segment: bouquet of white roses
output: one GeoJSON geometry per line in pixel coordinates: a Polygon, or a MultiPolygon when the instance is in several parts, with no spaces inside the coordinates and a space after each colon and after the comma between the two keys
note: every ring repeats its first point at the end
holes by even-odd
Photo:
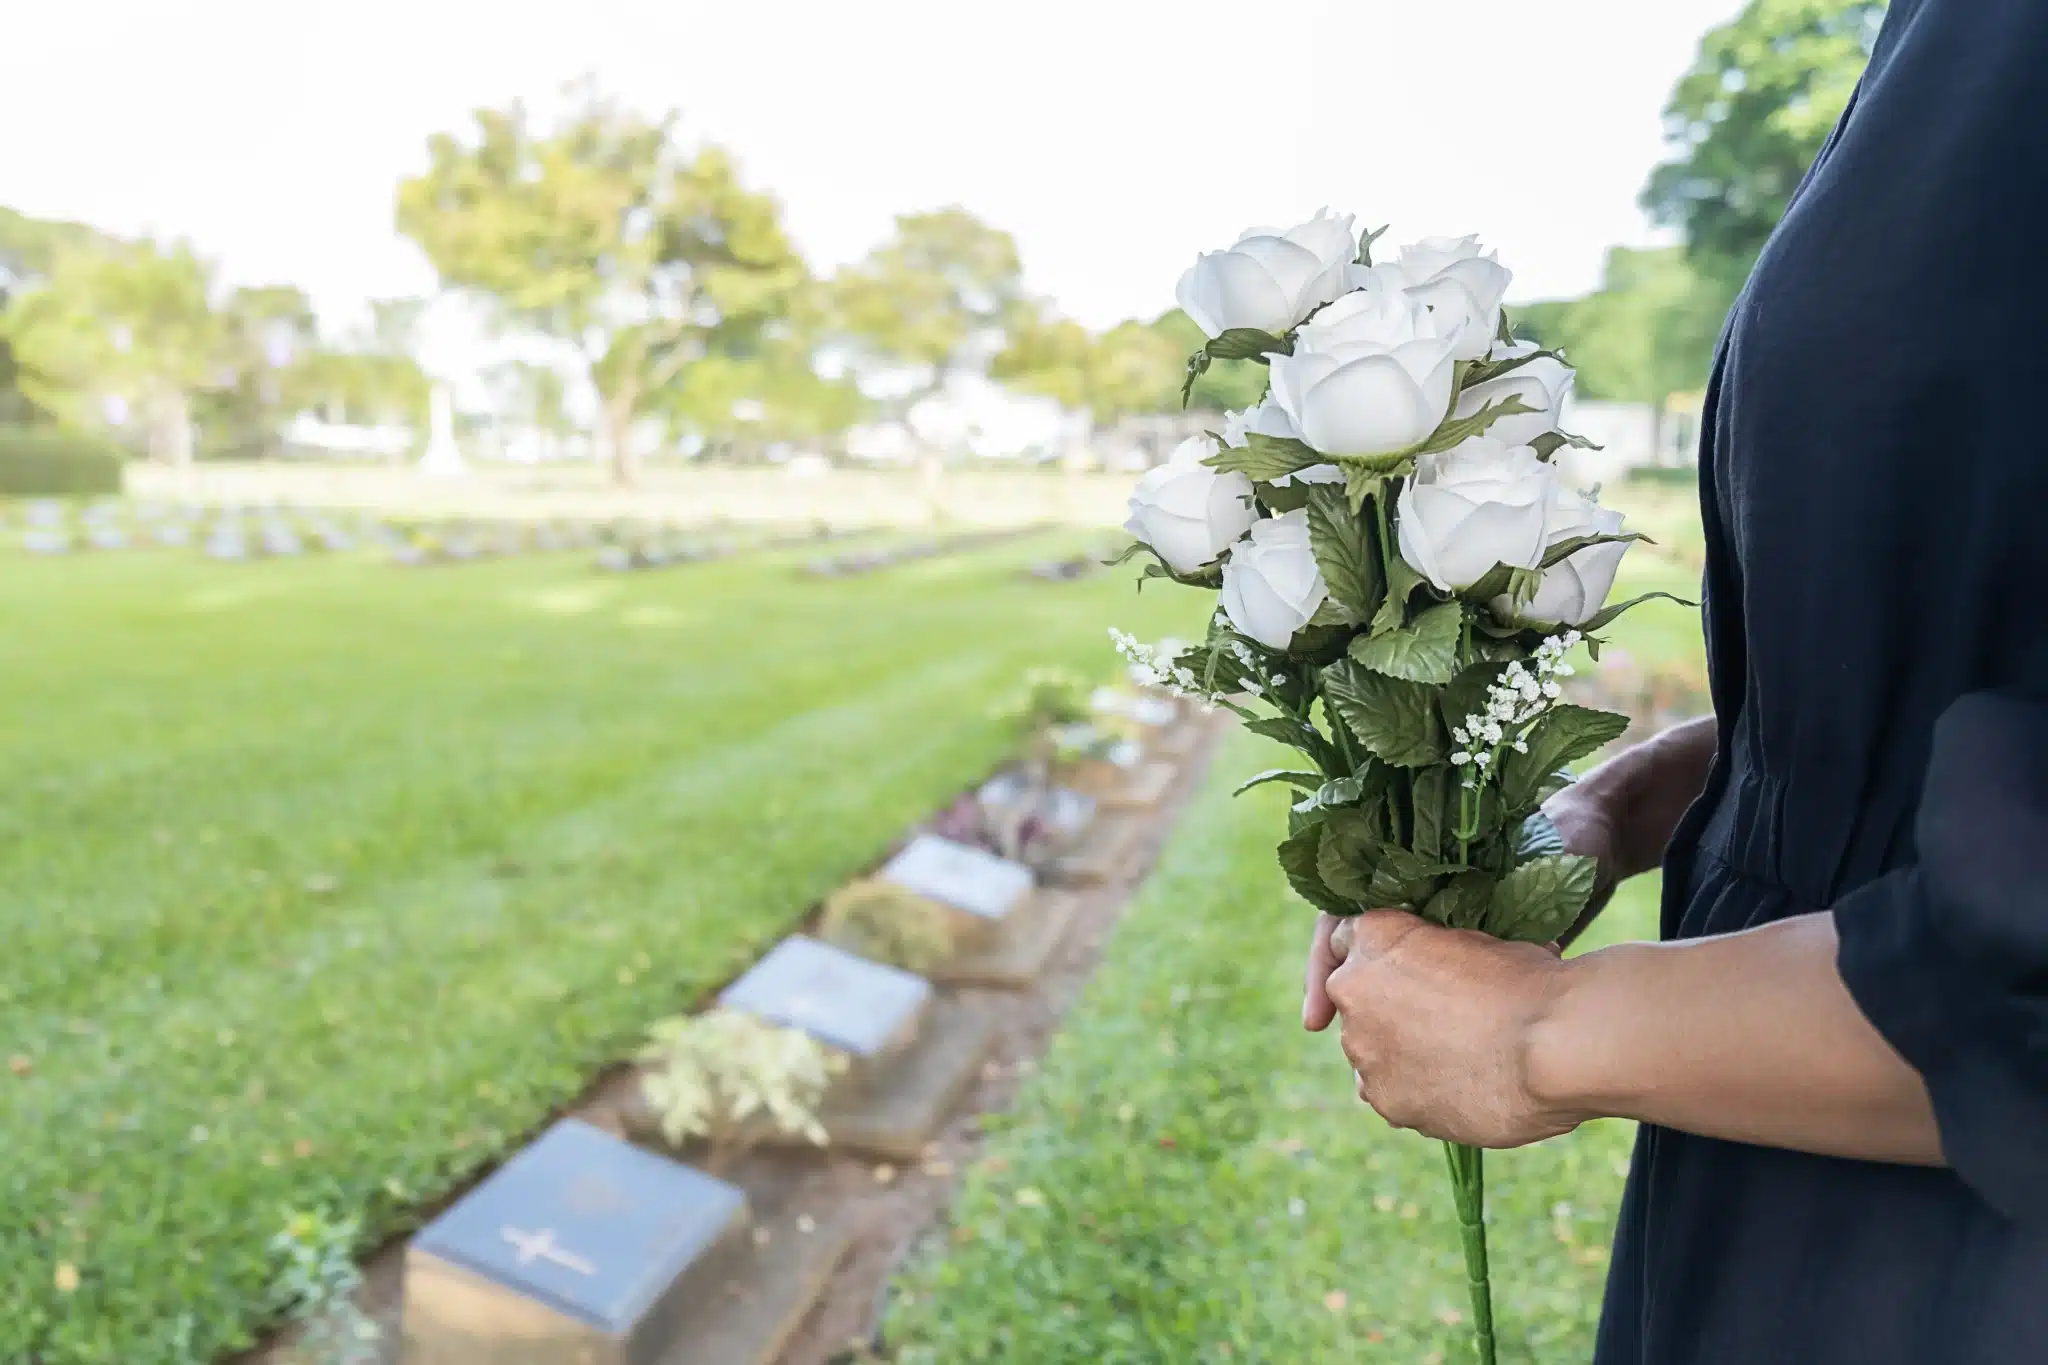
{"type": "MultiPolygon", "coordinates": [[[[1264,400],[1182,446],[1138,483],[1126,528],[1156,560],[1144,573],[1220,593],[1205,642],[1165,657],[1114,631],[1120,650],[1170,688],[1234,710],[1252,730],[1298,750],[1305,764],[1251,779],[1298,788],[1278,859],[1299,895],[1332,915],[1399,906],[1437,923],[1540,944],[1560,937],[1594,892],[1594,861],[1569,855],[1540,805],[1571,779],[1566,766],[1621,734],[1627,719],[1560,700],[1567,655],[1635,602],[1604,605],[1627,543],[1621,516],[1565,484],[1550,460],[1561,447],[1587,444],[1557,429],[1573,373],[1558,354],[1515,339],[1500,303],[1511,276],[1473,237],[1427,239],[1373,265],[1374,232],[1354,238],[1352,218],[1325,212],[1289,230],[1251,229],[1230,249],[1203,255],[1179,282],[1179,303],[1210,340],[1189,362],[1188,390],[1214,359],[1257,359],[1271,371],[1264,400]]],[[[1448,1143],[1482,1362],[1494,1361],[1480,1151],[1448,1143]]]]}

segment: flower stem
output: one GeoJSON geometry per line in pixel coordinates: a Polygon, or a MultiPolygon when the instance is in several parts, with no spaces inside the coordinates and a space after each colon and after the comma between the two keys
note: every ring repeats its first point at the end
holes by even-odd
{"type": "Polygon", "coordinates": [[[1475,1347],[1478,1365],[1496,1365],[1496,1344],[1491,1300],[1489,1263],[1484,1222],[1484,1184],[1483,1149],[1445,1141],[1444,1147],[1451,1175],[1454,1199],[1459,1217],[1470,1301],[1473,1310],[1475,1347]]]}

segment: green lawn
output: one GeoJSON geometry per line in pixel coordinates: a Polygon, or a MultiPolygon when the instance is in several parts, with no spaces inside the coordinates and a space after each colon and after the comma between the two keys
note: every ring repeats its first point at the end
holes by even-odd
{"type": "Polygon", "coordinates": [[[690,1001],[760,952],[815,900],[1004,753],[1010,741],[986,713],[1029,665],[1057,662],[1107,674],[1110,622],[1152,638],[1199,629],[1202,597],[1132,589],[1128,572],[1056,587],[1020,580],[1022,564],[1089,539],[1055,535],[836,583],[799,576],[808,549],[634,575],[595,575],[582,554],[406,571],[365,556],[235,565],[158,552],[53,559],[0,555],[0,786],[0,1059],[0,1360],[55,1365],[192,1365],[248,1342],[277,1272],[267,1245],[292,1208],[363,1217],[366,1241],[404,1228],[419,1206],[519,1140],[657,1016],[690,1001]]]}
{"type": "MultiPolygon", "coordinates": [[[[947,1242],[913,1263],[887,1326],[899,1365],[1001,1362],[1180,1365],[1184,1362],[1462,1362],[1470,1359],[1460,1244],[1440,1147],[1414,1134],[1390,1131],[1359,1103],[1334,1035],[1305,1035],[1298,1023],[1302,963],[1313,914],[1288,891],[1272,856],[1285,813],[1269,787],[1232,801],[1233,782],[1273,762],[1274,746],[1237,733],[1110,946],[1107,960],[966,1184],[947,1242]]],[[[1489,1158],[1490,1232],[1504,1362],[1586,1360],[1630,1138],[1629,1125],[1602,1122],[1561,1140],[1489,1158]]],[[[1603,918],[1595,942],[1654,933],[1654,884],[1637,881],[1603,918]]]]}

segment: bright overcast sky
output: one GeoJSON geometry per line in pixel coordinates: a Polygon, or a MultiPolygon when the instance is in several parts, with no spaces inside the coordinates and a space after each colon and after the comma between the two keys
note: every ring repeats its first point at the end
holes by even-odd
{"type": "Polygon", "coordinates": [[[583,73],[647,108],[680,108],[688,135],[729,145],[751,183],[781,197],[797,242],[820,269],[860,255],[900,211],[958,203],[1017,236],[1031,288],[1092,325],[1163,310],[1185,263],[1254,222],[1293,222],[1326,202],[1393,226],[1392,239],[1478,230],[1518,275],[1511,299],[1567,295],[1594,287],[1606,246],[1652,240],[1634,197],[1661,148],[1660,108],[1703,31],[1739,8],[1735,0],[1040,0],[1019,6],[982,0],[549,0],[66,0],[14,6],[0,35],[0,201],[32,214],[82,219],[115,231],[187,237],[237,282],[296,281],[332,321],[353,315],[367,297],[431,291],[433,272],[391,226],[394,183],[423,164],[427,134],[464,124],[470,108],[519,96],[542,100],[583,73]]]}

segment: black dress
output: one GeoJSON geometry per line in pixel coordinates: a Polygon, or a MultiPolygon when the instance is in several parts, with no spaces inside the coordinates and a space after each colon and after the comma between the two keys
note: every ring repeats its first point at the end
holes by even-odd
{"type": "Polygon", "coordinates": [[[1812,1156],[1643,1128],[1624,1202],[1597,1350],[1598,1365],[2018,1365],[2048,1361],[2048,0],[1894,0],[1859,92],[1762,255],[1723,335],[1702,436],[1701,489],[1707,539],[1706,619],[1719,750],[1706,790],[1682,823],[1666,862],[1665,937],[1709,936],[1822,909],[1836,917],[1843,979],[1876,1028],[1927,1078],[1951,1169],[1908,1168],[1812,1156]]]}

